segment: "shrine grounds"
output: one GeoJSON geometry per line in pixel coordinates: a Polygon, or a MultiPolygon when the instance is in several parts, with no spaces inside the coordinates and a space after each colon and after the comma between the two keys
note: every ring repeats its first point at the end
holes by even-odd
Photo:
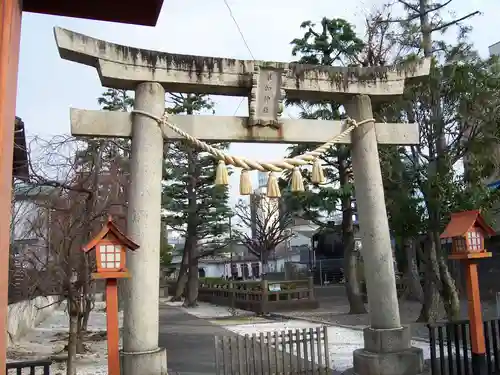
{"type": "MultiPolygon", "coordinates": [[[[231,311],[226,307],[200,303],[199,307],[192,309],[184,309],[177,303],[171,303],[165,298],[160,301],[160,327],[159,338],[160,346],[167,349],[169,373],[184,375],[215,374],[214,336],[232,336],[300,328],[313,328],[323,325],[328,326],[328,343],[333,374],[342,374],[352,366],[352,351],[363,346],[362,329],[368,325],[368,314],[356,315],[347,315],[349,307],[342,285],[316,288],[316,294],[320,302],[320,309],[305,311],[298,311],[276,314],[264,318],[256,317],[253,313],[241,310],[231,311]]],[[[55,361],[50,370],[54,374],[65,374],[64,346],[66,342],[68,329],[67,314],[63,304],[47,319],[8,350],[8,360],[28,360],[49,358],[55,361]]],[[[85,341],[88,353],[78,356],[78,375],[103,375],[107,374],[104,303],[97,303],[96,309],[91,313],[90,332],[85,341]]],[[[424,323],[414,323],[420,311],[420,303],[400,300],[401,317],[404,324],[411,324],[414,345],[423,349],[425,359],[429,359],[428,331],[424,323]]],[[[496,316],[495,303],[486,301],[482,303],[485,319],[496,316]]],[[[463,301],[462,314],[466,317],[466,301],[463,301]]]]}

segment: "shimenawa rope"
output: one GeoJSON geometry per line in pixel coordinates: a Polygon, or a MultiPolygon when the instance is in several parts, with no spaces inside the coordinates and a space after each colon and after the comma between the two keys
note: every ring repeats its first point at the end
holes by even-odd
{"type": "Polygon", "coordinates": [[[270,172],[267,187],[267,195],[272,198],[281,196],[276,177],[273,172],[281,172],[284,170],[293,170],[291,185],[292,191],[304,191],[303,181],[299,167],[313,163],[312,178],[312,182],[316,184],[323,184],[325,179],[319,157],[322,155],[336,143],[350,133],[357,127],[369,122],[374,122],[373,118],[362,120],[359,123],[349,117],[345,121],[349,126],[339,134],[329,140],[320,146],[313,150],[292,158],[288,158],[272,162],[262,162],[249,159],[228,154],[190,135],[182,130],[174,124],[168,121],[168,115],[164,114],[161,118],[145,111],[137,110],[133,110],[132,113],[143,115],[153,119],[157,122],[165,138],[167,138],[165,126],[167,127],[191,143],[200,150],[207,152],[219,160],[216,175],[216,184],[224,185],[228,185],[228,176],[227,165],[231,165],[242,168],[242,172],[240,178],[240,194],[247,195],[251,193],[251,182],[247,172],[254,170],[264,171],[270,172]]]}

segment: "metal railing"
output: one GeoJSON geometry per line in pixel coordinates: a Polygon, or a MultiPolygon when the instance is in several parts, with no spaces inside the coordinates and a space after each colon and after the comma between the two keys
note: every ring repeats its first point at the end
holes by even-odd
{"type": "MultiPolygon", "coordinates": [[[[430,359],[431,371],[433,375],[481,375],[479,374],[474,374],[471,361],[471,345],[470,326],[469,321],[459,321],[457,322],[446,322],[442,323],[428,324],[430,344],[430,359]]],[[[487,368],[488,374],[500,374],[500,319],[484,320],[484,327],[486,354],[487,368]]]]}

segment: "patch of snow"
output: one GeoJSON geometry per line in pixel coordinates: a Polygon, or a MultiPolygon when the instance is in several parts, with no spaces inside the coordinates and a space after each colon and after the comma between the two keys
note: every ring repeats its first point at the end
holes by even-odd
{"type": "MultiPolygon", "coordinates": [[[[342,372],[353,367],[353,351],[364,347],[363,331],[334,326],[327,326],[328,343],[328,349],[330,360],[330,368],[334,370],[342,372]]],[[[243,336],[262,333],[300,329],[305,329],[321,327],[321,324],[298,320],[287,320],[278,322],[272,321],[253,324],[232,324],[223,326],[225,329],[243,336]]],[[[227,313],[228,309],[224,307],[200,303],[199,308],[189,309],[183,309],[188,313],[201,318],[209,319],[214,317],[214,315],[231,316],[227,313]]],[[[423,350],[424,359],[430,358],[430,349],[428,343],[420,341],[412,341],[412,345],[423,350]]],[[[283,348],[280,344],[280,349],[297,356],[298,352],[297,347],[286,344],[283,348]]],[[[313,359],[308,354],[308,360],[313,359]]],[[[300,357],[305,358],[302,352],[300,357]]]]}
{"type": "Polygon", "coordinates": [[[213,319],[230,317],[237,316],[250,316],[255,314],[251,312],[237,309],[232,309],[227,307],[215,305],[208,303],[202,302],[198,302],[198,307],[186,308],[182,307],[183,302],[175,302],[165,301],[164,304],[174,307],[178,307],[182,309],[186,312],[192,315],[202,319],[213,319]]]}
{"type": "MultiPolygon", "coordinates": [[[[51,374],[58,375],[65,375],[66,371],[66,366],[65,359],[67,352],[63,350],[67,344],[68,333],[69,329],[69,320],[64,304],[59,309],[55,310],[51,315],[37,327],[29,332],[24,338],[14,345],[9,346],[7,356],[9,362],[16,361],[43,359],[51,358],[61,360],[51,366],[51,374]]],[[[88,353],[77,355],[76,365],[77,367],[77,375],[107,375],[107,344],[105,332],[106,330],[106,321],[105,304],[101,303],[96,303],[96,307],[91,313],[89,319],[89,333],[84,343],[88,353]]],[[[123,313],[119,312],[119,324],[122,325],[123,319],[123,313]]],[[[43,374],[42,369],[40,369],[40,374],[43,374]]],[[[38,371],[34,374],[38,375],[38,371]]]]}

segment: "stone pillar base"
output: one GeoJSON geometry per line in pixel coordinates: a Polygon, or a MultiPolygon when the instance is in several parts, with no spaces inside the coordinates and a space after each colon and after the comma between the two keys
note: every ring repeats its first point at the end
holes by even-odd
{"type": "Polygon", "coordinates": [[[367,327],[364,331],[364,336],[365,348],[354,351],[353,356],[354,374],[359,375],[416,375],[422,373],[424,364],[422,350],[411,346],[411,335],[409,327],[403,327],[396,329],[379,330],[367,327]]]}
{"type": "Polygon", "coordinates": [[[166,349],[162,348],[158,348],[157,350],[145,352],[120,352],[122,375],[167,375],[167,356],[166,349]]]}

